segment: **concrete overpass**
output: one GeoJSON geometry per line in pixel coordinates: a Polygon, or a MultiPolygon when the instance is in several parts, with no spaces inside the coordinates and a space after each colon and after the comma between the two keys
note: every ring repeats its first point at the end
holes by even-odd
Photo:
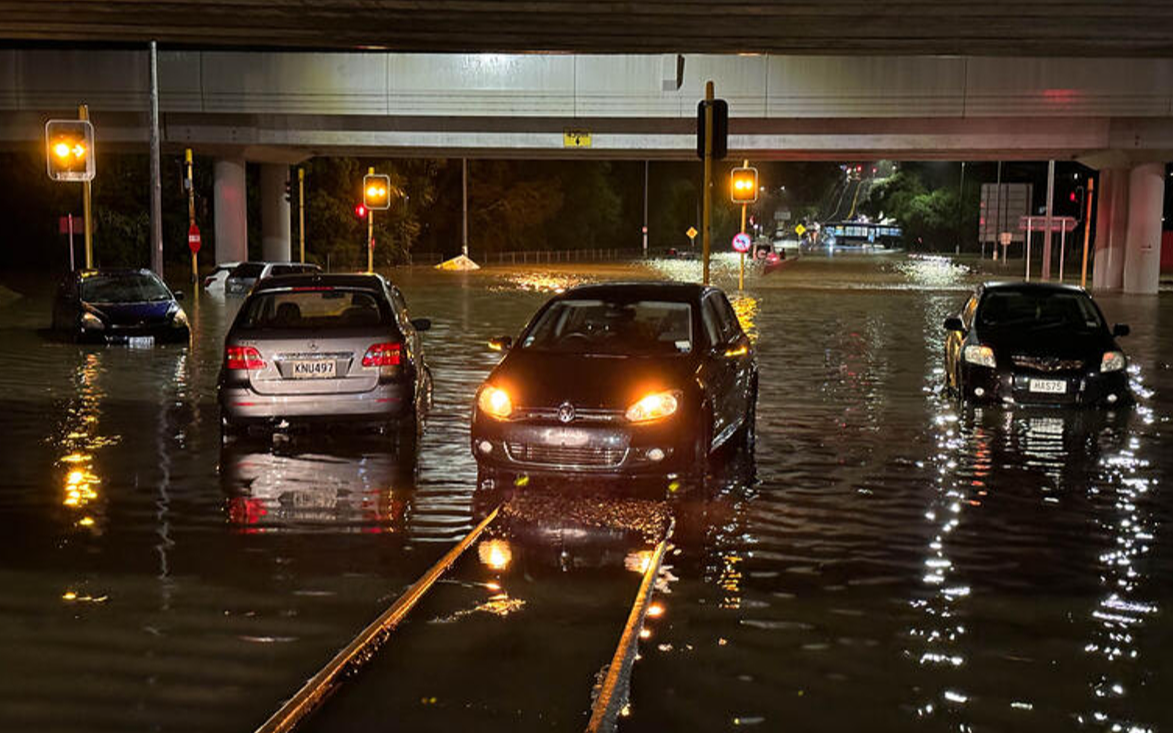
{"type": "MultiPolygon", "coordinates": [[[[161,52],[159,69],[163,145],[174,150],[189,146],[218,157],[216,194],[218,259],[238,259],[244,247],[243,195],[245,159],[272,164],[261,171],[267,220],[281,223],[286,165],[316,154],[356,154],[491,157],[693,158],[695,105],[710,78],[731,107],[730,154],[758,159],[1075,159],[1116,171],[1115,180],[1130,179],[1132,167],[1173,159],[1173,59],[892,56],[501,54],[421,54],[378,52],[256,52],[207,50],[161,52]],[[567,147],[568,130],[590,132],[590,147],[567,147]]],[[[145,51],[14,48],[0,51],[0,146],[38,144],[46,117],[72,114],[78,101],[90,104],[101,147],[130,148],[146,144],[147,68],[145,51]]],[[[266,241],[288,241],[288,232],[274,232],[266,241]]],[[[1105,275],[1107,288],[1118,280],[1105,275]]]]}

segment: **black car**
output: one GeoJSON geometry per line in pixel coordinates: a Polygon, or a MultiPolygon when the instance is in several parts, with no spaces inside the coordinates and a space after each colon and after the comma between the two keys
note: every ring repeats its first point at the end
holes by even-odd
{"type": "Polygon", "coordinates": [[[147,269],[90,269],[71,272],[59,285],[54,303],[52,319],[53,328],[80,341],[103,343],[128,343],[132,345],[148,345],[158,342],[186,342],[190,339],[188,318],[178,301],[183,297],[181,292],[173,293],[157,275],[147,269]]]}
{"type": "Polygon", "coordinates": [[[706,470],[710,454],[739,434],[752,442],[757,391],[757,372],[754,350],[725,294],[713,287],[675,283],[625,283],[576,287],[545,303],[514,343],[507,337],[496,338],[490,345],[508,352],[477,392],[473,410],[470,444],[484,480],[511,474],[571,473],[604,476],[698,475],[706,470]]]}
{"type": "Polygon", "coordinates": [[[1127,358],[1113,337],[1128,335],[1129,327],[1119,323],[1110,330],[1095,300],[1079,287],[1045,283],[993,283],[980,286],[968,300],[959,315],[945,320],[947,386],[966,399],[1011,404],[1092,405],[1097,404],[1112,405],[1131,401],[1126,372],[1127,358]]]}

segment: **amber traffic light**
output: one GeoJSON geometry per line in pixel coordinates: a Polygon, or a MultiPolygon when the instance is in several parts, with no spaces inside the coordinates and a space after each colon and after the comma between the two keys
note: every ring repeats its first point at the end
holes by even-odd
{"type": "Polygon", "coordinates": [[[391,188],[389,175],[380,174],[367,174],[363,180],[363,202],[368,210],[385,210],[390,208],[391,188]]]}
{"type": "Polygon", "coordinates": [[[93,149],[93,127],[88,120],[49,120],[45,127],[47,169],[50,179],[58,181],[88,181],[93,179],[95,171],[93,149]]]}
{"type": "Polygon", "coordinates": [[[757,201],[759,188],[758,183],[758,172],[756,168],[750,167],[733,168],[731,175],[731,198],[733,203],[742,204],[753,203],[757,201]]]}

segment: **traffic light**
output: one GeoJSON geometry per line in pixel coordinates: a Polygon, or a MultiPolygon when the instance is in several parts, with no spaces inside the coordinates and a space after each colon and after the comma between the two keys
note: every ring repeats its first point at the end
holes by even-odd
{"type": "Polygon", "coordinates": [[[759,189],[758,182],[758,172],[756,168],[750,167],[739,167],[733,169],[731,175],[731,198],[733,203],[740,204],[749,204],[757,201],[759,189]]]}
{"type": "Polygon", "coordinates": [[[713,126],[712,137],[712,159],[717,160],[723,159],[727,156],[728,146],[728,103],[721,98],[710,101],[703,100],[698,103],[697,114],[697,139],[696,144],[698,157],[703,160],[705,156],[705,111],[707,105],[711,105],[713,126]]]}
{"type": "Polygon", "coordinates": [[[365,218],[369,209],[361,203],[356,205],[354,210],[357,217],[361,218],[365,218]]]}
{"type": "Polygon", "coordinates": [[[89,181],[93,179],[95,172],[93,149],[94,134],[92,124],[87,120],[49,120],[45,127],[47,169],[49,177],[56,181],[89,181]]]}
{"type": "Polygon", "coordinates": [[[385,210],[390,208],[390,197],[391,191],[390,176],[381,174],[367,174],[363,180],[363,202],[368,210],[385,210]]]}
{"type": "Polygon", "coordinates": [[[291,180],[286,179],[284,186],[284,200],[287,202],[291,202],[292,196],[291,180]]]}

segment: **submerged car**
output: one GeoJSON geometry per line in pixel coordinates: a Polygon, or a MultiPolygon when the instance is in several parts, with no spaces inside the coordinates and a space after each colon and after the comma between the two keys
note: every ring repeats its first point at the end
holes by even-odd
{"type": "Polygon", "coordinates": [[[405,434],[414,433],[431,400],[432,383],[419,333],[430,329],[429,319],[409,319],[404,299],[397,287],[378,275],[307,274],[262,279],[241,306],[226,338],[224,359],[218,383],[222,427],[226,436],[257,426],[283,426],[295,423],[324,422],[359,422],[398,426],[405,434]]]}
{"type": "Polygon", "coordinates": [[[977,401],[1061,405],[1115,405],[1131,400],[1126,371],[1127,358],[1114,338],[1129,335],[1129,326],[1118,323],[1110,330],[1097,303],[1080,287],[1043,283],[993,283],[980,286],[967,302],[959,315],[945,320],[947,386],[965,399],[977,401]]]}
{"type": "Polygon", "coordinates": [[[246,294],[260,281],[271,277],[318,272],[322,269],[316,264],[285,262],[245,262],[239,264],[229,272],[224,281],[224,290],[225,294],[240,295],[246,294]]]}
{"type": "Polygon", "coordinates": [[[573,473],[597,476],[694,475],[706,471],[710,454],[739,434],[752,443],[758,384],[754,350],[725,294],[713,287],[673,283],[625,283],[574,287],[544,304],[514,344],[508,336],[494,339],[490,346],[509,351],[478,390],[472,416],[471,447],[484,480],[512,474],[573,473]]]}
{"type": "Polygon", "coordinates": [[[211,273],[206,276],[203,281],[203,285],[205,289],[211,292],[217,292],[221,293],[225,292],[226,281],[231,272],[242,263],[235,261],[230,261],[217,264],[211,273]]]}
{"type": "Polygon", "coordinates": [[[188,342],[190,335],[188,318],[178,301],[183,297],[182,292],[172,292],[156,274],[147,269],[90,269],[71,272],[59,285],[55,299],[52,318],[53,328],[81,342],[128,344],[134,346],[150,346],[157,342],[188,342]]]}

